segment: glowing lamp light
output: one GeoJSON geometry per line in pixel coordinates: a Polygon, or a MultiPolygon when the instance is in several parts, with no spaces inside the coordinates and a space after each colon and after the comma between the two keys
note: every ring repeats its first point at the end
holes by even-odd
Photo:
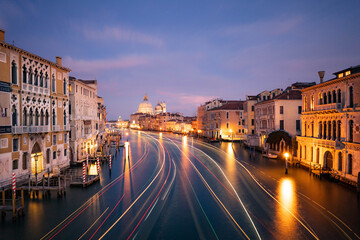
{"type": "Polygon", "coordinates": [[[284,156],[286,159],[289,157],[289,153],[287,152],[286,153],[285,151],[284,156]]]}

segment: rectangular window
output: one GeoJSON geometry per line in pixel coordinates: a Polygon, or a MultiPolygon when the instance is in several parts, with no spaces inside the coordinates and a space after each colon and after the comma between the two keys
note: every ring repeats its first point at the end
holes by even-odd
{"type": "Polygon", "coordinates": [[[64,149],[64,156],[67,156],[67,149],[64,149]]]}
{"type": "Polygon", "coordinates": [[[19,139],[18,138],[14,138],[13,141],[13,152],[15,152],[19,150],[19,139]]]}
{"type": "Polygon", "coordinates": [[[253,135],[255,133],[253,129],[252,132],[253,135]]]}
{"type": "Polygon", "coordinates": [[[284,130],[284,120],[280,120],[280,130],[284,130]]]}
{"type": "Polygon", "coordinates": [[[254,119],[251,119],[251,125],[254,126],[254,119]]]}
{"type": "Polygon", "coordinates": [[[254,106],[251,106],[251,111],[254,111],[254,106]]]}
{"type": "Polygon", "coordinates": [[[241,121],[240,122],[239,120],[238,125],[241,125],[241,121]]]}
{"type": "Polygon", "coordinates": [[[56,159],[56,151],[53,151],[53,159],[56,159]]]}
{"type": "Polygon", "coordinates": [[[283,114],[284,112],[284,110],[283,106],[280,106],[280,114],[283,114]]]}
{"type": "Polygon", "coordinates": [[[50,149],[47,149],[46,152],[46,163],[49,164],[50,162],[50,149]]]}
{"type": "Polygon", "coordinates": [[[302,106],[298,106],[298,114],[301,114],[302,110],[302,106]]]}
{"type": "Polygon", "coordinates": [[[14,170],[18,169],[18,159],[14,159],[16,160],[13,160],[13,164],[12,169],[14,170]]]}
{"type": "Polygon", "coordinates": [[[28,169],[27,168],[27,158],[28,154],[27,152],[23,153],[22,164],[23,171],[24,170],[28,169]]]}
{"type": "Polygon", "coordinates": [[[96,130],[98,130],[98,123],[96,123],[96,130]]]}
{"type": "Polygon", "coordinates": [[[242,120],[242,125],[245,125],[245,119],[242,120]]]}
{"type": "Polygon", "coordinates": [[[300,120],[296,120],[296,131],[300,131],[300,125],[301,127],[300,123],[300,120]]]}
{"type": "Polygon", "coordinates": [[[57,136],[55,135],[53,135],[53,145],[56,145],[57,143],[57,136]]]}
{"type": "Polygon", "coordinates": [[[75,86],[76,90],[76,94],[78,91],[78,85],[75,86]]]}
{"type": "Polygon", "coordinates": [[[226,118],[229,119],[229,112],[226,113],[226,118]]]}

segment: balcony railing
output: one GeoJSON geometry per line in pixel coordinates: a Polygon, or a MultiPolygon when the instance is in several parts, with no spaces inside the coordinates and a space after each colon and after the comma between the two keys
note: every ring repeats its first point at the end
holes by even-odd
{"type": "Polygon", "coordinates": [[[70,125],[65,125],[64,127],[64,131],[70,131],[70,125]]]}
{"type": "Polygon", "coordinates": [[[26,91],[29,91],[35,93],[48,95],[49,93],[49,89],[38,86],[34,86],[30,84],[24,83],[22,83],[22,89],[26,91]]]}
{"type": "Polygon", "coordinates": [[[339,110],[339,111],[343,108],[342,103],[332,103],[330,104],[316,105],[314,110],[316,111],[331,110],[339,110]]]}
{"type": "Polygon", "coordinates": [[[28,127],[26,126],[12,126],[12,133],[15,134],[19,134],[28,133],[28,127]]]}
{"type": "Polygon", "coordinates": [[[50,132],[50,126],[29,126],[28,128],[28,132],[31,133],[37,133],[50,132]]]}
{"type": "Polygon", "coordinates": [[[53,124],[52,129],[53,132],[60,131],[60,126],[58,125],[54,125],[53,124]]]}

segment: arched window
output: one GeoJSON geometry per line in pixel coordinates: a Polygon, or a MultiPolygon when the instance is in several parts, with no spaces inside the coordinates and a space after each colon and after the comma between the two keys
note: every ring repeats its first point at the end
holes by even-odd
{"type": "Polygon", "coordinates": [[[310,159],[312,163],[313,161],[313,147],[311,147],[311,158],[310,159]]]}
{"type": "Polygon", "coordinates": [[[28,109],[24,108],[23,113],[23,126],[27,126],[28,124],[27,118],[28,118],[27,114],[27,110],[28,109]]]}
{"type": "Polygon", "coordinates": [[[48,75],[49,74],[45,73],[45,84],[44,82],[45,88],[48,88],[48,75]]]}
{"type": "Polygon", "coordinates": [[[11,65],[11,70],[12,84],[17,84],[17,67],[15,61],[13,61],[11,65]]]}
{"type": "Polygon", "coordinates": [[[338,103],[341,103],[341,89],[338,89],[337,93],[338,103]]]}
{"type": "Polygon", "coordinates": [[[49,124],[49,115],[48,110],[46,110],[45,117],[45,125],[48,126],[49,124]]]}
{"type": "Polygon", "coordinates": [[[34,85],[37,86],[38,86],[39,82],[39,79],[37,78],[39,78],[37,69],[35,69],[34,80],[34,85]]]}
{"type": "Polygon", "coordinates": [[[318,96],[319,100],[319,105],[322,105],[323,103],[323,98],[321,93],[320,92],[318,96]]]}
{"type": "Polygon", "coordinates": [[[305,144],[304,149],[304,158],[306,161],[307,157],[307,149],[305,144]]]}
{"type": "Polygon", "coordinates": [[[348,154],[348,161],[347,172],[348,174],[352,174],[352,167],[353,163],[352,165],[353,158],[351,154],[348,154]]]}
{"type": "Polygon", "coordinates": [[[28,82],[29,84],[33,84],[33,76],[32,69],[30,66],[28,74],[28,79],[29,77],[28,82]]]}
{"type": "Polygon", "coordinates": [[[327,94],[328,100],[328,104],[330,104],[332,99],[331,98],[331,93],[329,91],[327,94]]]}
{"type": "Polygon", "coordinates": [[[349,142],[353,142],[354,123],[353,120],[350,120],[349,123],[349,142]]]}
{"type": "Polygon", "coordinates": [[[303,106],[304,104],[304,110],[303,108],[304,112],[307,112],[307,106],[308,108],[307,103],[307,97],[304,97],[304,101],[303,106]]]}
{"type": "Polygon", "coordinates": [[[53,126],[56,125],[56,118],[55,109],[53,109],[53,114],[52,119],[53,117],[53,124],[52,122],[53,126]]]}
{"type": "Polygon", "coordinates": [[[311,109],[309,110],[313,111],[314,109],[314,97],[312,94],[311,98],[310,107],[311,109]]]}
{"type": "Polygon", "coordinates": [[[56,83],[54,73],[52,76],[52,92],[55,92],[56,86],[55,87],[56,83]]]}
{"type": "Polygon", "coordinates": [[[351,85],[349,88],[349,107],[353,108],[352,107],[354,106],[353,97],[353,88],[351,85]]]}
{"type": "Polygon", "coordinates": [[[332,98],[333,98],[332,102],[335,103],[336,103],[337,99],[336,96],[336,92],[334,89],[332,92],[332,98]]]}
{"type": "Polygon", "coordinates": [[[23,170],[26,170],[27,168],[28,154],[29,153],[25,152],[23,154],[22,162],[22,166],[23,170]]]}
{"type": "Polygon", "coordinates": [[[64,127],[67,123],[66,118],[66,110],[64,110],[63,116],[64,120],[63,118],[64,123],[64,127]]]}
{"type": "Polygon", "coordinates": [[[320,153],[319,147],[318,149],[317,147],[316,156],[316,162],[319,163],[320,153]]]}
{"type": "Polygon", "coordinates": [[[39,124],[39,113],[37,108],[35,111],[35,126],[38,126],[39,124]]]}
{"type": "Polygon", "coordinates": [[[322,138],[322,134],[323,132],[322,127],[322,123],[320,120],[319,125],[319,134],[318,138],[322,138]]]}
{"type": "Polygon", "coordinates": [[[333,121],[332,124],[332,140],[335,140],[336,138],[336,129],[337,125],[336,127],[336,121],[333,121]]]}
{"type": "Polygon", "coordinates": [[[342,154],[340,151],[338,154],[338,170],[341,171],[342,171],[342,154]]]}
{"type": "Polygon", "coordinates": [[[29,126],[32,126],[33,124],[33,112],[32,108],[30,108],[29,115],[29,126]]]}
{"type": "Polygon", "coordinates": [[[299,151],[300,159],[302,159],[302,145],[300,145],[299,151]]]}
{"type": "Polygon", "coordinates": [[[66,80],[64,77],[63,84],[63,93],[66,94],[66,80]]]}
{"type": "Polygon", "coordinates": [[[323,126],[324,130],[323,139],[326,139],[327,137],[327,124],[325,120],[323,126]]]}
{"type": "Polygon", "coordinates": [[[311,137],[314,137],[314,122],[312,122],[311,125],[311,137]]]}
{"type": "Polygon", "coordinates": [[[44,124],[44,113],[43,109],[41,109],[40,118],[40,125],[43,126],[44,124]]]}
{"type": "Polygon", "coordinates": [[[327,104],[327,98],[326,93],[323,93],[323,98],[324,104],[327,104]]]}
{"type": "Polygon", "coordinates": [[[307,124],[305,120],[303,129],[304,133],[305,138],[307,135],[307,124]]]}
{"type": "Polygon", "coordinates": [[[16,105],[13,105],[12,110],[12,126],[16,126],[18,125],[17,122],[17,110],[15,106],[16,105]]]}
{"type": "Polygon", "coordinates": [[[340,141],[341,141],[341,122],[339,119],[337,122],[337,140],[340,141]]]}
{"type": "Polygon", "coordinates": [[[43,73],[44,72],[40,71],[40,87],[43,87],[44,85],[44,78],[43,73]]]}
{"type": "Polygon", "coordinates": [[[23,83],[27,83],[27,70],[25,64],[23,66],[23,83]]]}
{"type": "Polygon", "coordinates": [[[330,141],[331,137],[331,132],[332,130],[331,125],[331,121],[328,121],[328,138],[330,141]]]}

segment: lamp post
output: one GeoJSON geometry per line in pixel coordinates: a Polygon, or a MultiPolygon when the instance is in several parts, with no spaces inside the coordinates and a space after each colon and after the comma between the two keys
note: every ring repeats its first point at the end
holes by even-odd
{"type": "Polygon", "coordinates": [[[37,181],[37,173],[38,175],[37,166],[38,157],[37,152],[34,156],[35,166],[35,177],[36,185],[36,187],[38,182],[37,181]]]}
{"type": "Polygon", "coordinates": [[[285,159],[285,174],[288,174],[288,167],[287,160],[288,162],[289,153],[287,152],[284,153],[285,159]]]}

